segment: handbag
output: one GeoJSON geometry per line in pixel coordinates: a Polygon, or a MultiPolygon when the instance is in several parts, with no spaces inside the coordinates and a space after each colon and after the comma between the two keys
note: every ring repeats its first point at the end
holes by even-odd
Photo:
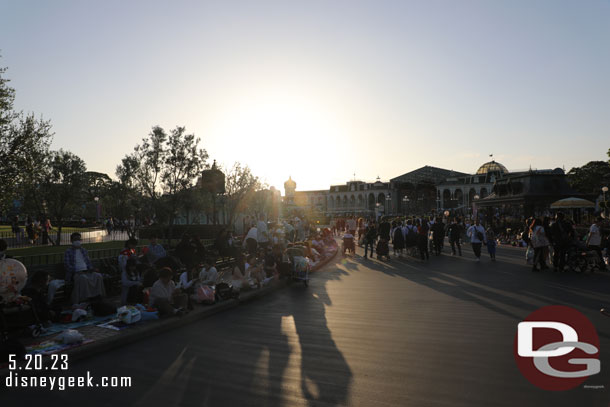
{"type": "Polygon", "coordinates": [[[210,287],[211,286],[205,285],[199,285],[196,290],[196,299],[197,303],[201,303],[212,304],[215,302],[215,290],[210,287]]]}

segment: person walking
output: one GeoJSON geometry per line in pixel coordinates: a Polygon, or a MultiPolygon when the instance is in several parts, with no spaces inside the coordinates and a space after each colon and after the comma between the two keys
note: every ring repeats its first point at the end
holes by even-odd
{"type": "Polygon", "coordinates": [[[456,245],[458,250],[459,256],[462,256],[461,247],[460,241],[462,233],[462,227],[459,222],[455,217],[453,221],[449,226],[447,230],[447,234],[452,251],[452,255],[456,255],[456,245]]]}
{"type": "Polygon", "coordinates": [[[605,270],[606,266],[603,258],[601,249],[602,245],[602,236],[600,228],[600,224],[602,223],[602,218],[598,217],[593,223],[590,228],[587,237],[586,242],[588,249],[595,251],[599,257],[600,270],[605,270]]]}
{"type": "Polygon", "coordinates": [[[429,226],[427,221],[424,219],[421,220],[423,221],[417,220],[418,236],[417,234],[419,252],[422,260],[429,260],[428,239],[429,226]]]}
{"type": "Polygon", "coordinates": [[[431,228],[433,235],[433,239],[434,251],[436,256],[440,256],[442,249],[444,241],[445,235],[445,225],[441,219],[437,218],[431,228]]]}
{"type": "Polygon", "coordinates": [[[544,259],[545,247],[548,247],[549,243],[544,232],[544,228],[541,221],[536,217],[532,222],[530,228],[530,240],[532,245],[534,249],[534,260],[533,264],[532,271],[540,271],[544,270],[548,268],[544,259]],[[539,269],[537,268],[538,264],[541,265],[539,269]]]}
{"type": "Polygon", "coordinates": [[[470,226],[467,231],[467,234],[470,239],[473,251],[476,257],[476,261],[479,262],[480,260],[482,244],[486,241],[485,235],[485,231],[484,227],[480,224],[480,220],[477,218],[474,225],[470,226]]]}
{"type": "Polygon", "coordinates": [[[485,235],[486,233],[486,241],[485,243],[487,247],[488,252],[492,261],[496,261],[496,234],[494,230],[493,223],[487,228],[485,235]]]}
{"type": "Polygon", "coordinates": [[[552,242],[553,240],[554,246],[553,261],[554,271],[565,271],[567,251],[573,234],[573,229],[570,223],[566,222],[564,218],[564,214],[561,212],[557,212],[555,221],[551,226],[552,242]]]}
{"type": "Polygon", "coordinates": [[[404,237],[402,229],[402,222],[398,222],[396,227],[394,228],[393,237],[393,244],[394,256],[398,255],[402,257],[402,252],[404,248],[405,244],[404,243],[404,237]]]}
{"type": "Polygon", "coordinates": [[[368,250],[370,247],[371,258],[374,254],[374,249],[378,232],[373,220],[366,229],[364,243],[365,247],[365,251],[364,258],[367,259],[368,250]]]}

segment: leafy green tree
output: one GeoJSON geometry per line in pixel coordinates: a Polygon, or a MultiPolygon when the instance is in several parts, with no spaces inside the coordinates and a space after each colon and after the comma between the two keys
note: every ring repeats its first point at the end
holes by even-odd
{"type": "Polygon", "coordinates": [[[186,134],[185,127],[178,126],[170,132],[165,151],[165,158],[162,169],[161,175],[163,190],[167,197],[170,229],[174,222],[178,210],[181,206],[181,201],[182,193],[192,188],[198,176],[200,176],[203,169],[207,167],[206,161],[208,157],[207,152],[203,149],[199,149],[198,146],[200,139],[191,134],[186,134]]]}
{"type": "Polygon", "coordinates": [[[157,211],[157,202],[162,193],[161,180],[167,154],[166,148],[167,136],[166,132],[159,126],[155,126],[146,138],[142,139],[142,143],[135,146],[133,153],[126,155],[116,170],[116,174],[122,184],[130,188],[133,188],[148,198],[150,202],[150,209],[154,215],[157,211]]]}
{"type": "Polygon", "coordinates": [[[592,161],[581,167],[573,167],[568,173],[568,179],[571,186],[578,191],[582,193],[593,194],[600,194],[602,186],[610,186],[610,163],[603,161],[592,161]]]}
{"type": "Polygon", "coordinates": [[[58,151],[52,151],[47,161],[46,175],[45,180],[39,185],[38,192],[46,202],[49,213],[56,223],[57,231],[57,242],[59,242],[64,221],[68,219],[78,210],[80,205],[85,201],[86,180],[86,166],[83,160],[69,151],[60,150],[58,151]]]}
{"type": "Polygon", "coordinates": [[[29,189],[36,185],[40,180],[44,171],[44,166],[52,136],[50,122],[35,117],[33,113],[14,112],[13,107],[15,92],[8,84],[9,80],[3,77],[7,68],[0,68],[0,210],[5,210],[11,207],[13,200],[23,198],[29,189]]]}

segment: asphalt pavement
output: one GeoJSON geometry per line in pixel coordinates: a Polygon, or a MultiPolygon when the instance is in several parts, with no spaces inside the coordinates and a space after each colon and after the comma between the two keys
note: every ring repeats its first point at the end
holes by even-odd
{"type": "Polygon", "coordinates": [[[610,302],[610,273],[587,275],[548,272],[534,273],[524,263],[524,250],[500,247],[495,263],[485,255],[480,263],[475,262],[472,252],[466,249],[462,258],[445,254],[425,262],[416,259],[364,260],[360,248],[355,256],[340,257],[314,274],[308,288],[298,283],[245,305],[101,355],[70,364],[68,370],[49,376],[74,376],[91,374],[97,382],[101,376],[124,376],[132,378],[131,388],[94,388],[53,391],[41,389],[0,389],[0,405],[78,406],[351,406],[610,406],[610,318],[599,314],[599,307],[610,302]],[[513,343],[518,323],[533,311],[545,305],[566,305],[578,309],[594,323],[600,338],[601,373],[591,377],[580,387],[564,392],[543,391],[534,386],[520,374],[513,355],[513,343]]]}

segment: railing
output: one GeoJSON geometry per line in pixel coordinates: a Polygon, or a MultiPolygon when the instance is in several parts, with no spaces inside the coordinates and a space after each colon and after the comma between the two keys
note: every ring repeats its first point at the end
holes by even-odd
{"type": "MultiPolygon", "coordinates": [[[[59,264],[63,264],[64,258],[64,252],[60,253],[51,253],[31,255],[21,256],[15,256],[14,258],[22,263],[26,266],[41,266],[45,265],[52,266],[59,264]]],[[[87,252],[91,261],[96,260],[117,257],[122,249],[116,248],[108,248],[110,249],[88,250],[87,252]]],[[[139,254],[144,246],[138,246],[137,250],[139,254]]]]}
{"type": "Polygon", "coordinates": [[[116,230],[109,233],[104,229],[99,228],[80,231],[83,229],[65,228],[59,236],[59,242],[57,242],[57,233],[53,231],[46,237],[41,233],[37,235],[32,239],[27,235],[23,229],[17,234],[11,231],[4,231],[0,232],[0,238],[5,240],[9,248],[18,248],[42,246],[53,245],[70,245],[70,236],[76,229],[81,235],[81,241],[84,243],[96,243],[120,240],[127,240],[129,236],[128,232],[116,230]]]}

